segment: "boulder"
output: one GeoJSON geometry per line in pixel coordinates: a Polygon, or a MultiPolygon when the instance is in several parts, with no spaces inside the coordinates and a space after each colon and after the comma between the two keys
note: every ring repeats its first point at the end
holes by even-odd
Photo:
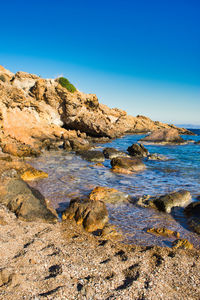
{"type": "Polygon", "coordinates": [[[151,143],[168,144],[181,144],[186,142],[184,140],[181,136],[180,138],[179,131],[176,129],[172,129],[161,129],[153,131],[151,134],[140,140],[143,141],[151,143]]]}
{"type": "Polygon", "coordinates": [[[137,198],[133,198],[130,202],[135,203],[138,205],[142,207],[146,207],[153,208],[169,213],[170,213],[172,208],[175,207],[183,207],[190,201],[191,197],[191,196],[190,192],[183,190],[179,190],[181,191],[174,192],[157,197],[153,197],[149,195],[144,195],[143,197],[137,198]]]}
{"type": "Polygon", "coordinates": [[[187,220],[190,226],[196,233],[200,234],[200,201],[196,201],[198,202],[193,202],[188,205],[185,209],[185,213],[188,219],[189,220],[187,220]]]}
{"type": "Polygon", "coordinates": [[[191,197],[191,195],[189,191],[181,190],[177,192],[172,192],[172,193],[161,196],[157,198],[153,199],[153,202],[158,209],[158,210],[170,213],[172,208],[175,207],[183,207],[190,201],[191,197]]]}
{"type": "Polygon", "coordinates": [[[133,144],[132,146],[128,147],[128,149],[127,150],[130,155],[133,156],[141,158],[146,157],[149,155],[149,151],[142,145],[144,144],[133,144]]]}
{"type": "Polygon", "coordinates": [[[145,169],[146,168],[143,162],[138,158],[120,157],[115,157],[117,158],[113,158],[111,161],[112,170],[117,173],[132,174],[132,172],[140,171],[145,169]]]}
{"type": "Polygon", "coordinates": [[[64,211],[62,215],[62,219],[63,221],[67,219],[73,219],[75,220],[77,224],[82,224],[85,230],[89,232],[91,232],[95,231],[99,229],[103,229],[106,224],[107,224],[108,220],[108,212],[104,202],[103,201],[99,201],[86,199],[72,199],[68,208],[64,211]]]}
{"type": "Polygon", "coordinates": [[[91,200],[99,201],[100,200],[104,201],[106,203],[113,203],[113,204],[121,202],[127,202],[129,198],[129,195],[119,191],[113,188],[103,187],[99,186],[95,188],[94,188],[92,192],[90,193],[89,198],[91,200]]]}
{"type": "Polygon", "coordinates": [[[104,153],[105,158],[110,159],[121,156],[125,155],[123,156],[127,155],[126,154],[114,148],[108,147],[103,150],[103,155],[104,153]]]}
{"type": "Polygon", "coordinates": [[[81,151],[77,151],[76,153],[82,157],[84,159],[91,162],[104,162],[105,160],[105,158],[102,152],[101,151],[93,150],[85,150],[81,151]]]}
{"type": "Polygon", "coordinates": [[[32,188],[26,183],[22,180],[18,178],[17,173],[9,175],[7,171],[3,172],[7,175],[2,174],[3,181],[0,190],[0,203],[4,204],[9,209],[16,214],[16,216],[23,220],[28,221],[34,221],[38,220],[53,223],[57,221],[57,215],[55,211],[49,207],[45,199],[40,193],[40,192],[32,188]]]}

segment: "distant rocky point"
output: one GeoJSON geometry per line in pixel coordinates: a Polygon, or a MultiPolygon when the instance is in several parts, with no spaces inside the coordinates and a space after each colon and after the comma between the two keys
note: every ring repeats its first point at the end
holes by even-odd
{"type": "Polygon", "coordinates": [[[191,134],[188,130],[156,121],[155,122],[144,116],[139,115],[135,117],[128,115],[125,111],[115,108],[111,109],[105,105],[99,103],[97,96],[94,94],[86,94],[77,90],[67,80],[51,79],[43,79],[38,76],[24,72],[13,73],[0,66],[0,139],[3,152],[22,157],[23,156],[39,155],[43,149],[55,149],[64,144],[67,150],[89,149],[88,141],[101,138],[115,138],[127,133],[145,133],[159,129],[165,129],[176,128],[180,134],[191,134]],[[70,84],[70,89],[68,90],[66,84],[70,84]]]}

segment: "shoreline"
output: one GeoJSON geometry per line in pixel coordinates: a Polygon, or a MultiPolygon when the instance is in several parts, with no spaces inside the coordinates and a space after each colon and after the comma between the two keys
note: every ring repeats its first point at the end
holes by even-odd
{"type": "Polygon", "coordinates": [[[0,211],[4,216],[4,221],[8,223],[0,227],[1,233],[1,245],[0,249],[1,265],[0,277],[2,281],[2,271],[4,275],[4,284],[0,288],[0,294],[3,299],[20,299],[24,298],[31,299],[128,299],[199,299],[199,291],[200,281],[199,272],[200,264],[199,257],[200,251],[195,249],[191,250],[172,249],[155,246],[150,247],[127,245],[109,240],[96,237],[84,231],[74,222],[68,221],[52,225],[38,222],[24,222],[19,220],[9,211],[1,206],[0,211]]]}

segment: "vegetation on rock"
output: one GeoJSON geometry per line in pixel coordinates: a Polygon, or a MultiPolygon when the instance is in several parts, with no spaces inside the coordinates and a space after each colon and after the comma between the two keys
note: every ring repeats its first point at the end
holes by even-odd
{"type": "Polygon", "coordinates": [[[63,77],[60,77],[58,80],[59,84],[63,87],[65,88],[70,92],[74,93],[76,90],[76,89],[73,84],[70,83],[69,80],[63,77]]]}

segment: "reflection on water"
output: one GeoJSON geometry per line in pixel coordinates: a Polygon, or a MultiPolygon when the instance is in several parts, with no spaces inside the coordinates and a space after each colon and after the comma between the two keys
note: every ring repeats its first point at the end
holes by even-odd
{"type": "MultiPolygon", "coordinates": [[[[46,153],[38,158],[29,160],[34,167],[44,170],[49,174],[49,178],[36,181],[31,184],[42,192],[45,197],[49,199],[54,207],[61,209],[67,206],[70,199],[80,195],[87,194],[96,186],[104,186],[113,187],[132,196],[141,196],[145,194],[156,195],[170,192],[175,190],[186,189],[190,191],[194,199],[200,192],[200,145],[189,144],[180,146],[160,146],[150,145],[146,146],[151,153],[158,153],[166,156],[170,159],[166,161],[145,161],[147,168],[145,171],[131,175],[123,175],[115,174],[110,171],[110,161],[106,160],[103,167],[91,167],[92,163],[83,160],[74,154],[63,151],[46,153]]],[[[125,235],[125,241],[146,245],[157,244],[163,246],[170,246],[172,241],[170,238],[163,238],[155,236],[145,232],[146,227],[164,226],[170,229],[180,231],[181,237],[186,238],[198,247],[200,244],[200,237],[196,234],[190,231],[187,225],[183,210],[179,208],[174,209],[172,214],[168,214],[157,212],[154,209],[140,208],[132,204],[124,204],[119,206],[113,205],[108,206],[110,217],[110,221],[123,231],[125,235]]],[[[141,138],[141,135],[129,135],[100,146],[105,147],[113,147],[125,151],[127,147],[141,138]]],[[[199,136],[191,138],[199,140],[199,136]]]]}

